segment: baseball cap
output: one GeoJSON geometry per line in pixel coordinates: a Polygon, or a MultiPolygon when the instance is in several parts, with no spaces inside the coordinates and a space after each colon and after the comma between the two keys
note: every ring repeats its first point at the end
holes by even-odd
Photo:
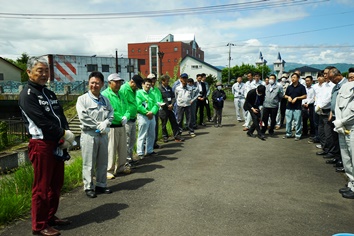
{"type": "Polygon", "coordinates": [[[152,73],[150,73],[147,77],[147,78],[152,79],[156,79],[156,76],[152,73]]]}
{"type": "Polygon", "coordinates": [[[187,73],[183,73],[179,76],[182,78],[188,78],[188,74],[187,73]]]}
{"type": "Polygon", "coordinates": [[[124,79],[119,77],[119,74],[115,73],[111,74],[108,76],[108,81],[124,81],[124,79]]]}
{"type": "Polygon", "coordinates": [[[132,78],[132,79],[135,83],[140,90],[142,88],[142,84],[143,80],[140,75],[134,75],[132,78]]]}

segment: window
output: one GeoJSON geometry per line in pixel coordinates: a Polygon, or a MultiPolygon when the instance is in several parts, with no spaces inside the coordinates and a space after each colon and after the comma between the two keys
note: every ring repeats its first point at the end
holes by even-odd
{"type": "Polygon", "coordinates": [[[141,49],[138,49],[138,53],[142,52],[141,51],[141,49]]]}
{"type": "Polygon", "coordinates": [[[175,47],[174,50],[175,52],[178,51],[178,47],[175,47]]]}
{"type": "Polygon", "coordinates": [[[134,53],[134,49],[130,50],[134,53]]]}
{"type": "Polygon", "coordinates": [[[170,62],[170,59],[168,59],[168,62],[170,62]]]}
{"type": "Polygon", "coordinates": [[[191,65],[191,69],[198,69],[198,65],[191,65]]]}
{"type": "Polygon", "coordinates": [[[98,71],[98,67],[97,64],[87,64],[87,72],[91,72],[98,71]]]}
{"type": "Polygon", "coordinates": [[[132,65],[128,65],[127,68],[127,72],[130,73],[134,73],[134,66],[132,65]]]}
{"type": "Polygon", "coordinates": [[[187,54],[189,54],[189,50],[187,48],[186,53],[187,54]]]}
{"type": "Polygon", "coordinates": [[[0,73],[0,80],[4,80],[4,76],[3,73],[0,73]]]}
{"type": "Polygon", "coordinates": [[[102,65],[102,72],[109,72],[109,65],[102,65]]]}
{"type": "Polygon", "coordinates": [[[118,72],[121,72],[121,65],[118,65],[118,72]]]}

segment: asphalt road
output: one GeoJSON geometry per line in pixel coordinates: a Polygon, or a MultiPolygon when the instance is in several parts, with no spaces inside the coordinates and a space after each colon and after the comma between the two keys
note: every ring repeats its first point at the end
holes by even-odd
{"type": "MultiPolygon", "coordinates": [[[[100,195],[94,199],[86,198],[82,188],[77,189],[70,193],[63,195],[57,215],[72,221],[71,225],[59,228],[63,235],[120,235],[212,235],[271,236],[280,235],[323,236],[343,232],[354,232],[354,200],[343,199],[337,190],[345,185],[345,176],[335,172],[332,165],[327,165],[322,157],[315,155],[316,149],[313,144],[308,144],[306,138],[296,142],[292,139],[282,139],[284,129],[279,130],[278,135],[265,141],[248,137],[242,129],[242,124],[235,120],[233,102],[227,102],[224,112],[223,128],[216,128],[210,124],[206,127],[196,130],[197,137],[188,139],[183,143],[170,142],[166,144],[162,144],[163,148],[158,150],[159,156],[144,160],[142,165],[132,174],[109,180],[108,185],[114,192],[109,195],[100,195]]],[[[17,222],[0,232],[0,235],[31,235],[31,224],[29,218],[17,222]]]]}

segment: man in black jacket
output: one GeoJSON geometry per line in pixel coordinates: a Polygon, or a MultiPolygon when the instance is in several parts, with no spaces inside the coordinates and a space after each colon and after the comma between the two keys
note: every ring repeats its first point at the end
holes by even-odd
{"type": "Polygon", "coordinates": [[[164,143],[168,142],[168,132],[166,128],[167,123],[169,120],[172,128],[175,141],[178,142],[184,141],[184,139],[180,137],[180,132],[179,127],[177,123],[175,115],[173,111],[173,107],[175,103],[175,97],[174,93],[169,85],[170,76],[166,75],[162,75],[160,84],[159,89],[161,91],[162,97],[164,104],[160,107],[163,108],[159,110],[159,116],[161,120],[162,126],[162,134],[164,143]]]}
{"type": "Polygon", "coordinates": [[[250,112],[252,119],[253,122],[250,128],[247,132],[247,136],[253,137],[253,134],[254,130],[257,130],[257,135],[261,140],[265,140],[264,134],[263,136],[260,129],[259,121],[260,123],[261,119],[261,112],[259,107],[263,105],[264,100],[265,96],[265,87],[264,85],[260,85],[256,88],[251,90],[247,93],[247,95],[244,106],[244,110],[246,110],[250,112]]]}
{"type": "Polygon", "coordinates": [[[28,60],[27,67],[27,73],[29,77],[28,83],[20,93],[19,102],[19,106],[22,112],[27,130],[30,136],[29,147],[29,159],[31,160],[34,171],[34,179],[32,193],[32,233],[36,235],[60,235],[59,231],[51,227],[57,225],[66,225],[71,223],[67,220],[61,220],[55,216],[59,204],[60,192],[63,185],[64,177],[64,161],[70,157],[67,152],[67,148],[71,146],[74,142],[75,136],[69,129],[66,118],[55,94],[46,88],[46,84],[48,80],[49,72],[48,61],[43,57],[32,57],[28,60]]]}

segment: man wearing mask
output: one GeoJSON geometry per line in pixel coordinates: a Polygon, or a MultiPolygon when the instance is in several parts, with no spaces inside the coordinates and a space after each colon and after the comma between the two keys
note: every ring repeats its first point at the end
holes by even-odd
{"type": "Polygon", "coordinates": [[[217,89],[213,91],[212,97],[213,101],[214,115],[213,119],[214,121],[214,126],[217,127],[222,127],[221,123],[222,119],[222,112],[224,104],[224,100],[226,100],[226,95],[222,88],[223,87],[221,82],[217,82],[216,85],[217,89]]]}
{"type": "Polygon", "coordinates": [[[278,107],[280,102],[283,97],[283,91],[282,87],[278,85],[275,81],[276,81],[276,77],[273,73],[269,77],[269,83],[266,87],[265,95],[265,99],[263,105],[262,129],[261,131],[264,136],[266,129],[267,131],[269,116],[271,121],[270,127],[268,131],[270,135],[274,135],[274,130],[276,123],[276,118],[278,110],[278,107]]]}

